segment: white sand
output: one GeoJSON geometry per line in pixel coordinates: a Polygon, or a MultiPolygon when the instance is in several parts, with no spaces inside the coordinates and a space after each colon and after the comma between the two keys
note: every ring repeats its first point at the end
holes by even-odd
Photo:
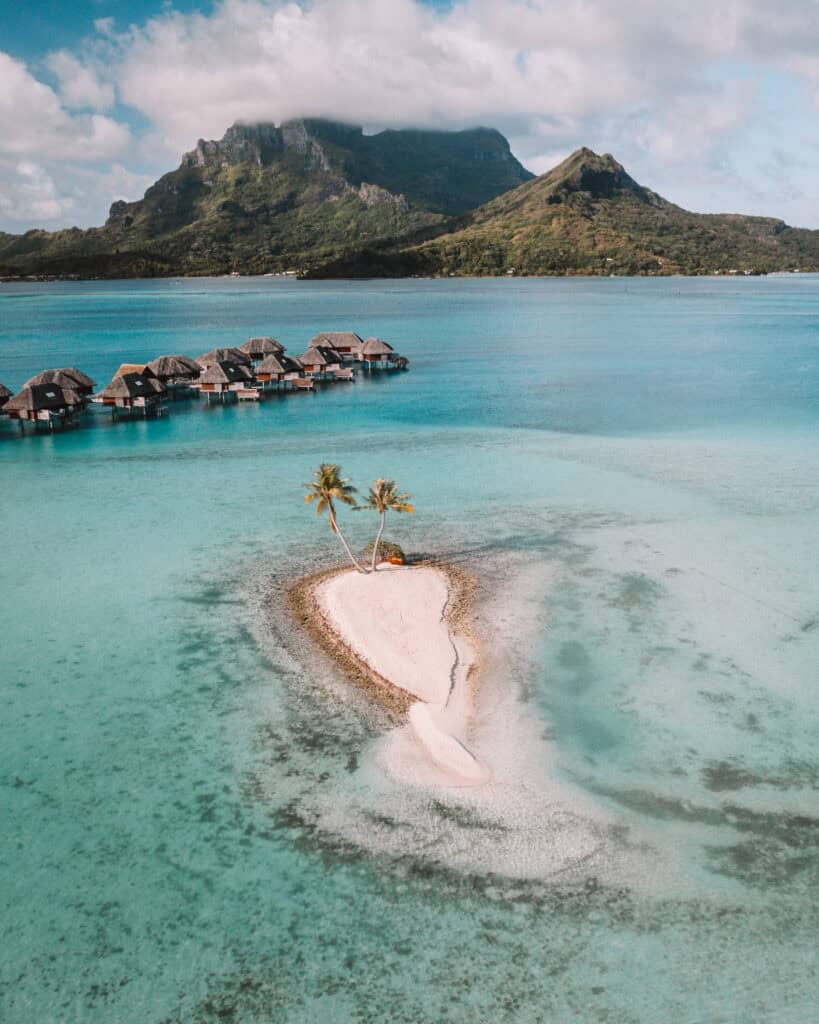
{"type": "Polygon", "coordinates": [[[489,773],[462,741],[450,731],[453,725],[451,718],[436,715],[434,708],[427,704],[419,702],[410,708],[409,719],[416,736],[437,766],[461,780],[476,784],[487,782],[489,778],[489,773]]]}
{"type": "Polygon", "coordinates": [[[317,587],[316,596],[325,619],[358,657],[389,682],[420,699],[409,714],[412,731],[430,759],[456,784],[480,784],[488,780],[488,772],[466,746],[466,730],[470,708],[467,680],[475,655],[465,638],[452,635],[446,618],[450,590],[445,573],[430,567],[399,567],[383,563],[377,572],[365,576],[353,570],[335,575],[317,587]]]}

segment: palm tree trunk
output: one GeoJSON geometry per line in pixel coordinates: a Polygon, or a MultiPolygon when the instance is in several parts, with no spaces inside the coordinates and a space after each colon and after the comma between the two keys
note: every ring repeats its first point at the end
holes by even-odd
{"type": "Polygon", "coordinates": [[[336,533],[352,563],[359,572],[365,574],[369,571],[361,565],[355,557],[336,522],[334,510],[329,511],[329,519],[332,531],[336,533]]]}
{"type": "Polygon", "coordinates": [[[381,510],[380,523],[374,546],[371,565],[371,571],[376,571],[380,543],[384,528],[385,522],[385,510],[381,510]]]}

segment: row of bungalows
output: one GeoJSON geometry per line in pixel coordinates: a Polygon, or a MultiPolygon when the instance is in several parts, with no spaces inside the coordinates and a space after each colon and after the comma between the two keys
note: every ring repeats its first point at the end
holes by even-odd
{"type": "Polygon", "coordinates": [[[313,383],[299,359],[285,355],[285,347],[272,337],[256,337],[249,340],[237,348],[224,347],[212,350],[199,356],[196,361],[202,369],[197,386],[201,393],[211,396],[219,395],[222,400],[233,395],[240,399],[259,398],[261,392],[279,388],[303,389],[312,390],[313,383]]]}
{"type": "Polygon", "coordinates": [[[369,370],[380,369],[406,369],[409,364],[408,359],[396,353],[391,345],[382,339],[372,337],[364,340],[356,332],[323,332],[313,337],[309,344],[310,348],[329,349],[340,355],[343,362],[358,364],[369,370]]]}
{"type": "Polygon", "coordinates": [[[316,382],[353,381],[356,365],[369,370],[407,368],[408,360],[396,354],[390,344],[378,338],[363,339],[354,332],[330,331],[315,335],[301,357],[287,356],[284,344],[269,336],[251,338],[238,347],[219,347],[194,358],[179,354],[163,355],[147,363],[122,363],[110,382],[94,396],[95,381],[73,366],[45,370],[28,380],[17,395],[0,385],[0,414],[20,421],[21,429],[26,421],[52,428],[73,421],[92,401],[110,409],[115,419],[120,412],[140,413],[144,416],[161,413],[165,399],[199,394],[225,402],[226,398],[257,399],[265,392],[278,389],[313,390],[316,382]]]}

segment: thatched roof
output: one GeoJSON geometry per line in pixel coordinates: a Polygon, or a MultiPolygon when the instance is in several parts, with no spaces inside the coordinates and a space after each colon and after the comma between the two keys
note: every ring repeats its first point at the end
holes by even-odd
{"type": "Polygon", "coordinates": [[[46,383],[40,384],[26,385],[15,395],[4,404],[4,412],[24,411],[28,412],[46,410],[57,411],[82,402],[82,398],[75,392],[70,392],[72,398],[71,402],[61,387],[46,383]]]}
{"type": "Polygon", "coordinates": [[[0,406],[2,406],[12,397],[13,393],[10,389],[0,384],[0,406]]]}
{"type": "Polygon", "coordinates": [[[363,344],[363,340],[356,332],[334,332],[322,332],[313,337],[309,343],[309,348],[318,347],[327,347],[332,349],[341,348],[346,348],[359,349],[363,344]]]}
{"type": "Polygon", "coordinates": [[[26,381],[24,387],[43,384],[54,384],[60,387],[83,391],[90,391],[95,386],[95,382],[85,374],[73,367],[64,367],[45,370],[26,381]]]}
{"type": "Polygon", "coordinates": [[[64,369],[75,378],[78,382],[86,387],[92,388],[96,386],[96,382],[86,374],[74,367],[69,367],[64,369]]]}
{"type": "Polygon", "coordinates": [[[390,356],[394,351],[391,345],[382,339],[371,337],[366,340],[363,344],[361,350],[362,355],[367,355],[377,357],[381,356],[386,357],[390,356]]]}
{"type": "Polygon", "coordinates": [[[242,344],[239,349],[253,359],[262,359],[269,355],[276,355],[284,352],[285,348],[282,344],[272,337],[260,337],[252,338],[242,344]]]}
{"type": "Polygon", "coordinates": [[[300,363],[310,365],[326,365],[343,362],[341,354],[331,348],[323,346],[315,346],[308,349],[299,359],[300,363]]]}
{"type": "Polygon", "coordinates": [[[259,363],[256,369],[256,374],[277,374],[282,373],[297,372],[302,369],[300,362],[294,358],[283,354],[276,355],[268,355],[263,361],[259,363]]]}
{"type": "Polygon", "coordinates": [[[225,362],[230,362],[241,365],[250,365],[251,359],[247,353],[237,348],[225,347],[220,347],[196,357],[196,361],[201,367],[206,368],[216,363],[225,362]]]}
{"type": "Polygon", "coordinates": [[[281,360],[275,355],[269,355],[259,363],[256,369],[256,374],[278,374],[287,372],[281,360]]]}
{"type": "Polygon", "coordinates": [[[226,360],[214,363],[202,372],[199,379],[200,383],[211,384],[217,383],[226,384],[239,383],[252,380],[252,375],[246,368],[231,361],[226,360]]]}
{"type": "Polygon", "coordinates": [[[163,355],[153,360],[147,364],[147,368],[158,378],[166,380],[173,379],[197,379],[201,371],[201,366],[195,361],[184,355],[163,355]]]}
{"type": "Polygon", "coordinates": [[[115,376],[109,384],[99,392],[99,397],[106,398],[120,399],[155,396],[164,392],[164,388],[161,383],[152,376],[148,376],[135,372],[126,372],[121,375],[115,376]]]}
{"type": "Polygon", "coordinates": [[[143,376],[147,378],[153,378],[154,375],[148,367],[148,363],[138,364],[125,363],[121,364],[114,375],[113,379],[119,378],[128,374],[135,374],[143,376]]]}

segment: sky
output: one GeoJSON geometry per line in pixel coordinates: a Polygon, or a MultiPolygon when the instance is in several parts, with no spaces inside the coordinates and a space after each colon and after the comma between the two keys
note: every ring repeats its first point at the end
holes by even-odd
{"type": "Polygon", "coordinates": [[[542,174],[581,145],[613,154],[637,180],[690,210],[770,215],[797,226],[819,227],[819,0],[689,0],[672,6],[652,0],[127,0],[5,0],[0,6],[0,231],[101,225],[113,200],[134,200],[201,138],[219,138],[233,121],[275,121],[302,116],[323,116],[360,124],[368,131],[407,126],[455,129],[484,125],[502,130],[525,167],[542,174]]]}

